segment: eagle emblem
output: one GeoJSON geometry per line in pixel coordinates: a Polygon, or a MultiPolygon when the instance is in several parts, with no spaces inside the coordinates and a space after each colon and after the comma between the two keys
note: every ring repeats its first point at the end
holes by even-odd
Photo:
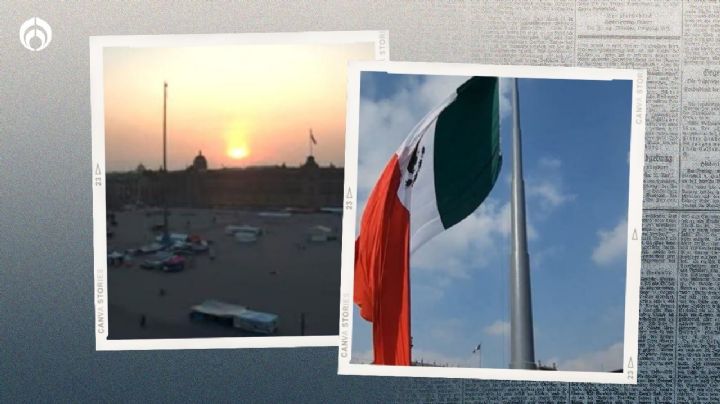
{"type": "Polygon", "coordinates": [[[424,146],[419,150],[420,142],[418,142],[414,148],[412,152],[410,160],[408,162],[406,169],[409,174],[409,178],[405,182],[405,186],[409,187],[413,186],[416,180],[422,166],[422,163],[425,152],[425,148],[424,146]]]}

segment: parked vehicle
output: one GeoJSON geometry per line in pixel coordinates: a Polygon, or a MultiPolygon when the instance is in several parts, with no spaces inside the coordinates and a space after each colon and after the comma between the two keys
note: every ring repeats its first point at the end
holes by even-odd
{"type": "Polygon", "coordinates": [[[190,247],[193,252],[197,254],[207,252],[209,248],[208,242],[204,240],[202,240],[198,242],[194,242],[190,243],[190,247]]]}
{"type": "Polygon", "coordinates": [[[208,300],[200,304],[191,307],[190,317],[194,320],[213,320],[236,328],[255,333],[267,335],[272,335],[277,333],[277,327],[278,315],[251,310],[246,307],[214,300],[208,300]]]}
{"type": "Polygon", "coordinates": [[[178,272],[184,269],[185,262],[185,258],[178,255],[174,255],[168,259],[164,261],[162,269],[166,272],[178,272]]]}
{"type": "Polygon", "coordinates": [[[143,246],[139,248],[139,252],[142,254],[151,254],[159,251],[163,249],[164,245],[155,242],[148,245],[143,246]]]}
{"type": "Polygon", "coordinates": [[[116,251],[114,251],[107,254],[107,262],[108,266],[117,266],[121,265],[124,261],[125,255],[116,251]]]}
{"type": "MultiPolygon", "coordinates": [[[[169,240],[171,243],[182,242],[187,242],[188,240],[188,236],[187,234],[179,233],[171,233],[167,236],[169,236],[169,240]]],[[[155,241],[158,242],[163,242],[164,238],[163,234],[156,236],[155,241]]]]}
{"type": "Polygon", "coordinates": [[[308,239],[312,242],[324,242],[333,240],[337,240],[337,234],[334,230],[329,227],[321,225],[317,225],[308,229],[308,239]]]}
{"type": "Polygon", "coordinates": [[[227,225],[224,232],[228,235],[232,235],[236,234],[240,232],[254,234],[255,236],[259,236],[263,233],[262,228],[253,226],[245,225],[227,225]]]}
{"type": "Polygon", "coordinates": [[[180,254],[185,253],[187,253],[192,254],[193,252],[190,243],[179,241],[175,241],[168,249],[169,251],[180,254]]]}
{"type": "Polygon", "coordinates": [[[148,258],[140,264],[141,268],[148,269],[163,269],[165,265],[168,260],[175,256],[174,254],[165,251],[161,251],[156,253],[148,258]]]}
{"type": "Polygon", "coordinates": [[[253,243],[257,241],[258,240],[258,236],[256,234],[247,232],[236,232],[234,236],[236,241],[240,243],[253,243]]]}

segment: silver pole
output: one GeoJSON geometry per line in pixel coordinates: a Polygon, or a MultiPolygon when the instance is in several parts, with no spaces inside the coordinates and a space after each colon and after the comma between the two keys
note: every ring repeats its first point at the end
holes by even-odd
{"type": "Polygon", "coordinates": [[[163,171],[167,172],[167,166],[166,143],[166,113],[167,107],[166,109],[167,103],[167,86],[168,88],[167,82],[164,82],[164,89],[163,120],[163,171]]]}
{"type": "Polygon", "coordinates": [[[527,246],[524,183],[522,167],[522,154],[517,79],[513,79],[512,107],[513,113],[513,160],[511,202],[511,224],[512,238],[510,288],[511,329],[511,360],[510,367],[514,369],[535,369],[533,325],[532,316],[529,265],[529,256],[527,246]]]}
{"type": "Polygon", "coordinates": [[[164,81],[164,93],[163,116],[163,171],[162,175],[163,187],[163,212],[164,240],[165,243],[169,238],[168,219],[167,192],[168,185],[167,182],[167,161],[166,122],[167,100],[167,90],[168,84],[164,81]]]}
{"type": "Polygon", "coordinates": [[[480,369],[482,366],[482,348],[480,343],[478,346],[479,364],[480,369]]]}

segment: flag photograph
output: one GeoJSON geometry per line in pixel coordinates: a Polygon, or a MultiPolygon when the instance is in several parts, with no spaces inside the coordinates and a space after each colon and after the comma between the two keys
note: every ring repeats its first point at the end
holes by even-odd
{"type": "Polygon", "coordinates": [[[339,365],[340,374],[635,383],[637,360],[637,332],[644,126],[636,111],[644,111],[644,71],[515,67],[392,62],[350,63],[348,82],[345,199],[339,365]]]}
{"type": "Polygon", "coordinates": [[[343,189],[346,71],[348,61],[386,59],[387,49],[380,53],[379,41],[388,37],[384,31],[91,37],[93,109],[93,172],[96,297],[96,342],[98,350],[331,346],[336,344],[338,329],[343,189]]]}

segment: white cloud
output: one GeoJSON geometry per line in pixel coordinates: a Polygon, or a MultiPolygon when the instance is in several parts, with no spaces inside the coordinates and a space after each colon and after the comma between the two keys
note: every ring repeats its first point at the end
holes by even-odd
{"type": "Polygon", "coordinates": [[[508,321],[498,320],[491,325],[484,328],[484,332],[489,335],[494,336],[504,336],[509,335],[510,329],[510,324],[508,321]]]}
{"type": "Polygon", "coordinates": [[[562,164],[561,160],[555,158],[549,157],[544,157],[540,158],[539,163],[540,167],[552,169],[559,168],[563,165],[562,164]]]}
{"type": "Polygon", "coordinates": [[[597,233],[599,239],[597,244],[592,253],[592,259],[597,265],[606,266],[625,256],[627,243],[627,220],[623,219],[611,230],[599,230],[597,233]]]}
{"type": "Polygon", "coordinates": [[[603,350],[596,351],[582,354],[576,357],[559,363],[558,370],[581,371],[604,371],[608,372],[613,370],[622,369],[623,357],[623,342],[618,342],[603,350]]]}
{"type": "MultiPolygon", "coordinates": [[[[502,204],[493,199],[486,199],[475,212],[453,227],[439,234],[417,250],[411,257],[411,264],[413,269],[428,273],[432,272],[445,275],[455,279],[469,279],[470,271],[488,267],[491,262],[505,262],[510,250],[511,216],[511,208],[510,201],[502,204]]],[[[528,216],[527,231],[528,240],[535,240],[539,234],[528,216]]]]}
{"type": "Polygon", "coordinates": [[[555,209],[576,199],[576,195],[566,192],[563,185],[563,177],[561,169],[562,165],[562,161],[556,158],[545,156],[538,160],[537,168],[526,180],[526,188],[528,197],[537,203],[543,214],[547,214],[555,209]]]}
{"type": "Polygon", "coordinates": [[[560,206],[567,202],[571,201],[575,199],[575,195],[563,193],[559,185],[546,181],[539,183],[532,183],[528,184],[528,195],[531,196],[538,197],[540,203],[543,209],[549,210],[560,206]]]}
{"type": "Polygon", "coordinates": [[[424,82],[418,87],[419,91],[419,97],[414,97],[424,111],[418,116],[418,120],[433,108],[449,96],[463,83],[468,80],[468,77],[458,76],[428,76],[424,82]]]}
{"type": "Polygon", "coordinates": [[[500,104],[499,107],[501,118],[502,119],[509,117],[512,111],[511,101],[512,91],[512,78],[500,78],[499,83],[500,104]]]}
{"type": "Polygon", "coordinates": [[[448,230],[438,235],[416,251],[411,258],[411,262],[414,269],[431,272],[439,272],[455,278],[464,279],[469,277],[469,269],[474,268],[486,267],[499,252],[503,251],[501,241],[507,239],[510,232],[510,207],[509,203],[502,205],[489,198],[472,214],[462,221],[448,230]]]}
{"type": "Polygon", "coordinates": [[[421,283],[413,285],[412,294],[421,297],[423,302],[427,304],[435,303],[441,300],[445,295],[444,291],[445,291],[444,287],[433,280],[433,283],[421,283]]]}

